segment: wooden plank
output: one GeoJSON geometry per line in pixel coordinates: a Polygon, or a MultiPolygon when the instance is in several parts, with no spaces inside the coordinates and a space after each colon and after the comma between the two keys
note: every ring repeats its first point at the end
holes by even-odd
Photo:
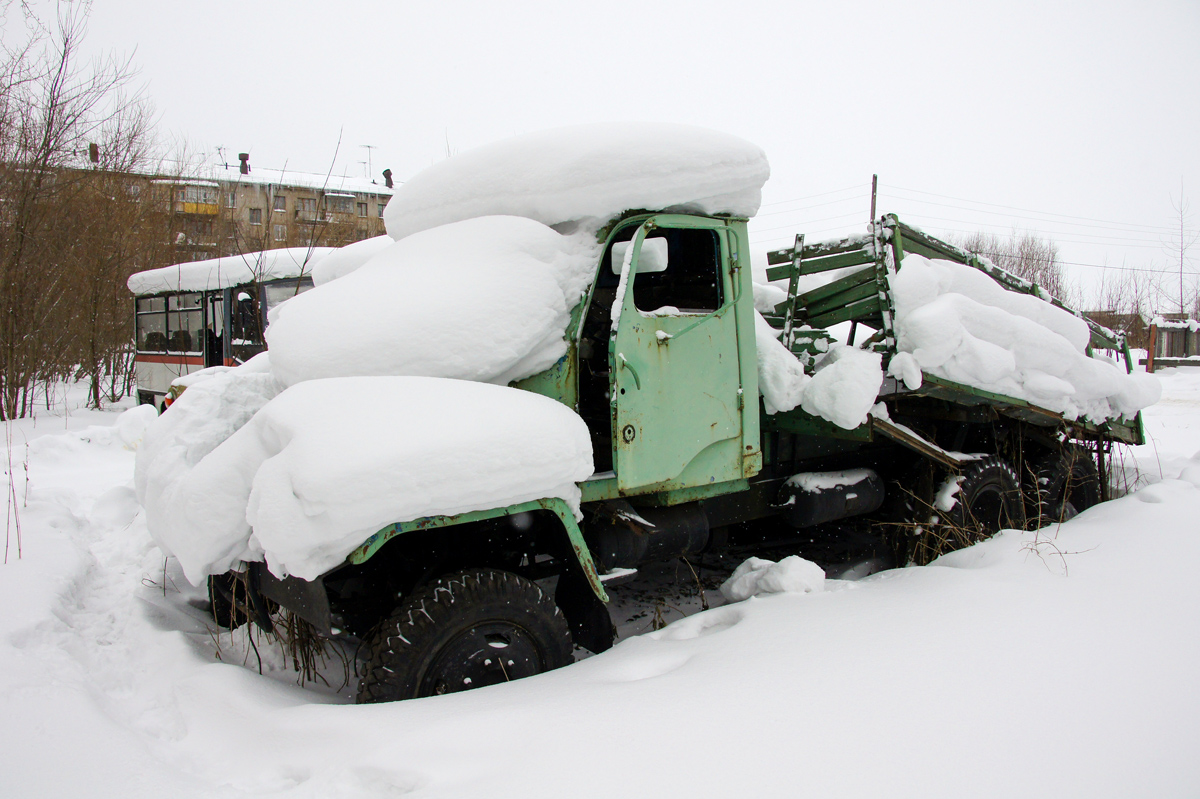
{"type": "MultiPolygon", "coordinates": [[[[871,243],[871,238],[867,236],[854,236],[837,240],[807,245],[803,248],[802,257],[805,260],[863,249],[871,243]]],[[[767,252],[768,265],[789,264],[794,260],[794,248],[789,248],[767,252]]]]}
{"type": "Polygon", "coordinates": [[[790,259],[787,263],[781,266],[769,267],[766,271],[767,279],[771,282],[784,279],[789,279],[793,269],[790,259]]]}
{"type": "Polygon", "coordinates": [[[839,309],[819,316],[809,317],[808,324],[813,327],[827,328],[835,324],[856,319],[863,319],[870,316],[879,314],[879,303],[877,295],[851,304],[839,309]]]}
{"type": "MultiPolygon", "coordinates": [[[[800,266],[799,274],[803,275],[816,274],[837,269],[874,263],[874,257],[869,253],[862,250],[856,250],[849,252],[810,260],[806,255],[800,266]]],[[[767,268],[767,274],[768,280],[772,281],[790,278],[793,267],[791,260],[785,264],[767,268]]]]}
{"type": "Polygon", "coordinates": [[[852,287],[869,282],[874,283],[874,270],[868,268],[852,273],[830,283],[807,292],[797,297],[797,302],[802,306],[808,305],[852,287]]]}
{"type": "Polygon", "coordinates": [[[801,266],[801,274],[813,274],[858,265],[874,263],[875,259],[872,254],[863,250],[855,250],[851,252],[811,259],[806,255],[801,266]]]}
{"type": "Polygon", "coordinates": [[[878,297],[878,288],[874,280],[854,286],[818,301],[803,304],[806,314],[811,317],[819,315],[868,297],[878,297]]]}

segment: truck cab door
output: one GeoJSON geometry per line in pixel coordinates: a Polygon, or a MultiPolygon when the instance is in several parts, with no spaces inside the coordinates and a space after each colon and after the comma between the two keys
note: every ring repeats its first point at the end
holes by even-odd
{"type": "Polygon", "coordinates": [[[743,394],[735,308],[740,284],[731,271],[731,233],[721,220],[675,215],[658,215],[645,222],[628,244],[613,244],[612,268],[622,272],[613,313],[616,317],[610,340],[611,405],[617,485],[622,494],[652,486],[662,491],[742,478],[743,394]]]}

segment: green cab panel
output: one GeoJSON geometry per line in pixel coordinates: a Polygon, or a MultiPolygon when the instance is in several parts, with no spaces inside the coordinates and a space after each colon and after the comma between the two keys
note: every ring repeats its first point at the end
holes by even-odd
{"type": "Polygon", "coordinates": [[[674,489],[743,478],[743,371],[739,356],[736,306],[741,290],[730,269],[730,233],[722,220],[659,214],[642,225],[629,244],[633,252],[619,289],[620,317],[610,341],[615,479],[622,493],[632,493],[651,485],[667,483],[674,489]]]}

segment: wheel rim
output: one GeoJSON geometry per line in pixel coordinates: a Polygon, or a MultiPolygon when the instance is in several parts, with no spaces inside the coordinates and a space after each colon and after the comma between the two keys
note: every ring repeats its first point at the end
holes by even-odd
{"type": "Polygon", "coordinates": [[[522,627],[506,621],[494,621],[476,625],[456,635],[442,647],[427,669],[418,689],[417,696],[431,696],[488,686],[537,674],[546,670],[543,655],[533,637],[522,627]]]}

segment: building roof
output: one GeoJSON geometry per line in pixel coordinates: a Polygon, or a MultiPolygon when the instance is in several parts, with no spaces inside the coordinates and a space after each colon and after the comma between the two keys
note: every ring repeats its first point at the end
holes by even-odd
{"type": "MultiPolygon", "coordinates": [[[[330,174],[319,174],[251,166],[250,174],[240,174],[240,164],[218,164],[205,164],[193,174],[193,178],[220,182],[222,185],[239,184],[258,186],[266,185],[321,190],[327,193],[341,192],[360,194],[374,194],[390,197],[394,190],[386,187],[382,182],[377,183],[368,178],[330,174]]],[[[179,182],[189,182],[185,179],[179,182]]]]}

